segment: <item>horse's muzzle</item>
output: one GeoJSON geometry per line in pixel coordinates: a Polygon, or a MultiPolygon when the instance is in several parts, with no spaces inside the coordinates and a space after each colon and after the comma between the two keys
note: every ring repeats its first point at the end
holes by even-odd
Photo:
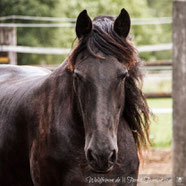
{"type": "Polygon", "coordinates": [[[106,153],[102,153],[98,154],[93,151],[94,150],[88,149],[86,155],[88,163],[91,168],[91,170],[97,173],[106,173],[112,170],[112,169],[114,165],[117,160],[117,155],[116,150],[113,150],[106,153]]]}

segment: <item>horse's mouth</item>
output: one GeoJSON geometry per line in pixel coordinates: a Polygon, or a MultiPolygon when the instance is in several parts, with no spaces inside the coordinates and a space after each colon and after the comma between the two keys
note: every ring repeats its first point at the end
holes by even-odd
{"type": "Polygon", "coordinates": [[[90,167],[90,168],[93,173],[102,174],[106,174],[110,172],[111,170],[112,172],[113,166],[112,166],[106,170],[102,170],[96,169],[92,167],[90,167]]]}

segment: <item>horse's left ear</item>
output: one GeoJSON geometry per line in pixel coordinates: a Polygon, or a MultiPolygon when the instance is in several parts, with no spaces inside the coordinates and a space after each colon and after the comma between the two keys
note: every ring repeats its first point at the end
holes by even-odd
{"type": "Polygon", "coordinates": [[[87,13],[87,10],[83,10],[79,15],[77,19],[76,26],[76,34],[78,38],[82,38],[81,37],[86,35],[91,32],[92,26],[92,22],[90,18],[87,13]]]}
{"type": "Polygon", "coordinates": [[[126,38],[128,35],[130,30],[131,20],[130,22],[130,17],[127,11],[123,8],[121,11],[120,15],[117,17],[114,23],[114,31],[120,36],[126,38]]]}

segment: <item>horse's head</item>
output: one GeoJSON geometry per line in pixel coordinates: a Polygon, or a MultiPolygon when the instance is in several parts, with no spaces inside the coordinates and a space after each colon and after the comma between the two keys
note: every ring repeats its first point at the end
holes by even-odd
{"type": "MultiPolygon", "coordinates": [[[[75,56],[76,60],[73,70],[74,82],[74,88],[77,98],[80,112],[83,120],[85,131],[85,148],[84,148],[87,161],[92,170],[96,172],[107,172],[112,169],[117,160],[118,149],[117,142],[117,131],[121,115],[123,112],[125,101],[125,80],[128,73],[126,63],[127,65],[127,55],[125,55],[126,59],[122,57],[120,46],[123,47],[121,43],[118,43],[120,39],[126,40],[130,27],[130,19],[128,14],[123,8],[120,14],[115,21],[112,17],[106,16],[102,16],[95,18],[93,23],[87,14],[86,10],[80,13],[77,20],[76,29],[76,33],[80,44],[75,50],[73,57],[75,56]],[[112,37],[116,38],[115,42],[112,37]],[[114,55],[111,54],[115,51],[114,55]],[[115,36],[111,36],[112,33],[115,36]]],[[[128,50],[126,47],[125,51],[128,50]]]]}
{"type": "Polygon", "coordinates": [[[120,118],[124,105],[124,86],[125,78],[127,74],[127,70],[125,66],[118,62],[115,58],[109,57],[105,57],[104,61],[95,57],[89,57],[81,63],[75,68],[74,75],[74,87],[78,97],[78,100],[84,124],[86,137],[85,144],[85,151],[88,162],[94,170],[100,171],[107,171],[116,162],[117,158],[118,149],[117,144],[117,130],[120,118]]]}

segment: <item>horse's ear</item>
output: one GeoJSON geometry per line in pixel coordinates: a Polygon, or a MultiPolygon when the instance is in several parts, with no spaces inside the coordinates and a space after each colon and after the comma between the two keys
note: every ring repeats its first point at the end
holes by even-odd
{"type": "Polygon", "coordinates": [[[79,15],[77,19],[76,26],[76,34],[78,38],[79,38],[86,35],[91,32],[92,26],[92,22],[89,16],[88,15],[86,10],[83,10],[79,15]]]}
{"type": "Polygon", "coordinates": [[[116,19],[114,23],[114,31],[120,36],[126,38],[128,35],[130,30],[131,20],[130,22],[130,17],[127,11],[123,8],[120,13],[118,17],[116,19]]]}

